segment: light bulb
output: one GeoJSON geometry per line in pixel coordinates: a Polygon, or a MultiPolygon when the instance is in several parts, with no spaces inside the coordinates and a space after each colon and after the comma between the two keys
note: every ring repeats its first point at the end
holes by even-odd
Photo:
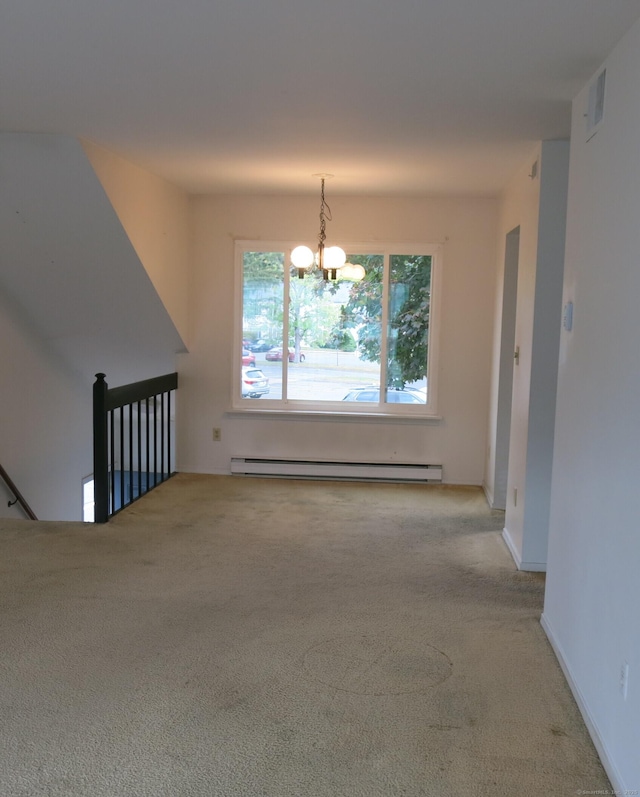
{"type": "Polygon", "coordinates": [[[349,280],[353,279],[352,273],[353,274],[353,265],[347,262],[343,266],[340,271],[340,279],[349,280]]]}
{"type": "Polygon", "coordinates": [[[293,249],[291,253],[291,261],[296,268],[301,269],[307,268],[313,263],[314,255],[312,251],[308,246],[300,245],[293,249]]]}
{"type": "Polygon", "coordinates": [[[344,264],[346,260],[346,254],[340,247],[336,246],[326,247],[324,251],[324,268],[333,270],[341,268],[344,264]]]}
{"type": "Polygon", "coordinates": [[[349,263],[347,262],[340,270],[340,278],[351,281],[359,281],[363,279],[365,275],[365,270],[361,265],[349,263]]]}
{"type": "Polygon", "coordinates": [[[352,264],[351,269],[352,269],[351,274],[351,279],[355,281],[359,281],[363,279],[366,274],[365,270],[363,266],[359,264],[352,264]]]}

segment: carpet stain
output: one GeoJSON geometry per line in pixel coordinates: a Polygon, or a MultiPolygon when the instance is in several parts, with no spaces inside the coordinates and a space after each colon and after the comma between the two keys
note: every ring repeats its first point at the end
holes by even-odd
{"type": "Polygon", "coordinates": [[[424,692],[441,684],[451,676],[454,664],[445,653],[432,645],[415,639],[397,640],[385,637],[358,635],[338,637],[324,640],[308,649],[303,658],[303,671],[312,679],[338,690],[360,695],[398,695],[424,692]]]}

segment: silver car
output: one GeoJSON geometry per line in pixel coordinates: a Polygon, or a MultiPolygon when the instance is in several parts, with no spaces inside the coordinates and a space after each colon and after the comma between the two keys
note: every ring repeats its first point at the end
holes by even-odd
{"type": "Polygon", "coordinates": [[[242,392],[242,397],[257,398],[269,393],[269,380],[260,369],[250,366],[243,366],[241,378],[242,392]]]}
{"type": "MultiPolygon", "coordinates": [[[[389,387],[387,390],[386,399],[386,403],[421,404],[426,404],[426,395],[423,391],[409,387],[402,389],[389,387]]],[[[370,386],[355,388],[344,396],[343,401],[349,401],[368,402],[379,404],[380,400],[380,390],[378,386],[370,386]]]]}

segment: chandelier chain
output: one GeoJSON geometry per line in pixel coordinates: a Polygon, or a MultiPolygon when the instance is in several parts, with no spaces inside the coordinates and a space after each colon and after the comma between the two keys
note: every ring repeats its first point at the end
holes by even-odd
{"type": "Polygon", "coordinates": [[[325,178],[321,178],[321,196],[320,219],[320,225],[319,242],[323,247],[326,237],[326,220],[331,221],[332,218],[330,206],[325,202],[325,178]]]}
{"type": "Polygon", "coordinates": [[[320,226],[319,241],[321,246],[323,247],[326,236],[325,206],[324,185],[325,181],[324,178],[321,181],[321,196],[320,219],[320,226]]]}
{"type": "Polygon", "coordinates": [[[306,245],[297,246],[291,252],[291,263],[297,270],[299,279],[304,279],[305,274],[317,269],[321,273],[324,280],[336,280],[338,272],[345,264],[346,256],[343,249],[338,246],[333,246],[326,248],[327,260],[325,258],[326,222],[332,220],[332,212],[325,198],[325,179],[333,176],[325,173],[312,175],[321,179],[320,229],[318,239],[318,250],[314,257],[312,250],[306,245]]]}

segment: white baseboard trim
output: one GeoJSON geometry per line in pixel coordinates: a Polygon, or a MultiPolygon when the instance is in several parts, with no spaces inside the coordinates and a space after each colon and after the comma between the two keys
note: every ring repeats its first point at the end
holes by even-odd
{"type": "Polygon", "coordinates": [[[497,506],[495,496],[489,489],[487,485],[483,482],[481,486],[482,488],[489,506],[492,510],[505,511],[507,507],[503,504],[497,506]]]}
{"type": "Polygon", "coordinates": [[[531,562],[522,560],[520,554],[507,529],[503,528],[502,537],[515,563],[518,570],[533,572],[546,572],[547,566],[546,562],[531,562]]]}
{"type": "Polygon", "coordinates": [[[493,493],[489,489],[487,485],[483,481],[482,486],[483,491],[489,507],[493,509],[493,493]]]}
{"type": "Polygon", "coordinates": [[[520,566],[520,570],[528,572],[541,572],[546,573],[547,568],[547,564],[542,562],[535,562],[523,561],[520,566]]]}
{"type": "Polygon", "coordinates": [[[507,529],[505,527],[502,532],[502,537],[516,565],[517,569],[520,569],[521,559],[518,551],[507,529]]]}
{"type": "Polygon", "coordinates": [[[543,613],[540,621],[555,654],[576,702],[599,757],[612,786],[611,794],[617,794],[621,795],[635,793],[624,784],[619,772],[599,731],[597,724],[590,711],[587,703],[573,676],[571,669],[565,658],[562,648],[550,623],[545,614],[543,613]]]}

